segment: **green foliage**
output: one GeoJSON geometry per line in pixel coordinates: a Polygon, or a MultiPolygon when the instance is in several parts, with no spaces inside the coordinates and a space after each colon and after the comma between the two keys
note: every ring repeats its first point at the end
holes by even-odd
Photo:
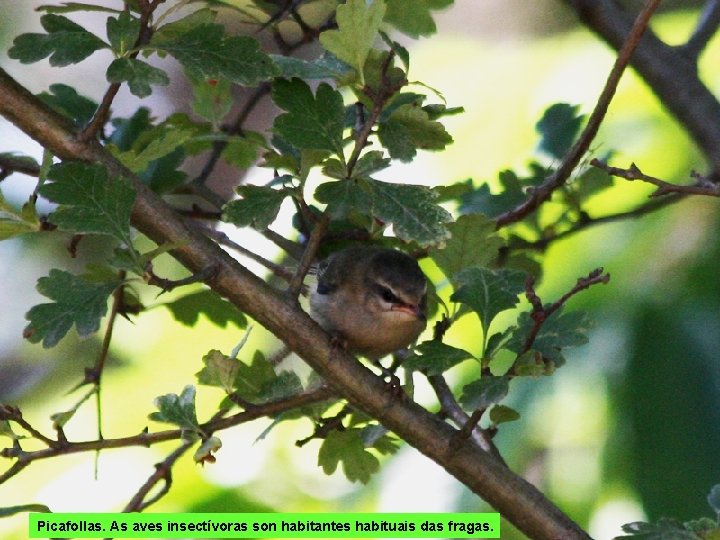
{"type": "Polygon", "coordinates": [[[518,297],[524,288],[524,274],[518,271],[507,269],[493,270],[477,267],[470,267],[463,270],[454,277],[459,285],[451,297],[452,301],[463,303],[477,313],[486,336],[491,323],[498,314],[506,310],[514,308],[518,301],[518,297]]]}
{"type": "Polygon", "coordinates": [[[36,62],[50,56],[50,65],[61,67],[80,62],[97,50],[109,47],[104,41],[64,16],[55,14],[46,14],[41,17],[41,23],[47,34],[32,33],[22,34],[15,39],[13,45],[8,52],[9,57],[27,64],[36,62]]]}
{"type": "Polygon", "coordinates": [[[385,16],[385,21],[391,24],[399,30],[412,37],[428,36],[436,32],[436,27],[433,17],[432,11],[446,8],[452,4],[454,0],[387,0],[387,12],[385,16]]]}
{"type": "Polygon", "coordinates": [[[333,474],[337,469],[338,465],[342,464],[344,474],[350,481],[366,483],[370,480],[371,475],[379,470],[379,460],[365,449],[361,432],[357,429],[349,429],[344,431],[332,431],[323,442],[318,455],[318,463],[323,469],[326,474],[333,474]]]}
{"type": "Polygon", "coordinates": [[[216,325],[225,328],[232,322],[239,328],[246,328],[247,320],[244,314],[233,305],[211,290],[202,290],[197,292],[185,295],[171,302],[163,304],[172,314],[174,319],[185,326],[192,327],[196,325],[201,314],[216,325]]]}
{"type": "Polygon", "coordinates": [[[90,99],[81,95],[73,88],[67,85],[56,83],[49,86],[50,93],[44,92],[39,94],[38,97],[56,111],[72,120],[76,127],[81,128],[91,121],[97,107],[97,103],[90,99]]]}
{"type": "Polygon", "coordinates": [[[86,337],[98,330],[101,318],[106,314],[108,298],[120,284],[120,279],[104,282],[94,282],[58,269],[52,269],[47,277],[39,278],[36,290],[53,301],[35,306],[25,316],[30,322],[24,332],[25,337],[34,343],[42,341],[44,347],[49,348],[57,344],[74,324],[80,337],[86,337]]]}
{"type": "Polygon", "coordinates": [[[155,405],[159,411],[150,414],[149,418],[154,421],[173,424],[185,431],[187,437],[202,433],[197,418],[195,406],[195,398],[196,394],[195,387],[191,385],[186,385],[180,394],[167,394],[157,397],[155,401],[155,405]]]}
{"type": "Polygon", "coordinates": [[[237,191],[243,198],[232,201],[225,206],[223,219],[239,227],[250,226],[260,230],[265,229],[274,221],[287,194],[286,190],[277,190],[269,187],[253,186],[238,186],[237,191]]]}
{"type": "Polygon", "coordinates": [[[151,85],[157,85],[164,86],[168,85],[170,81],[166,73],[162,70],[154,67],[145,62],[132,58],[119,58],[112,62],[107,70],[107,80],[112,83],[118,83],[127,82],[130,92],[141,98],[149,96],[152,92],[151,85]]]}
{"type": "Polygon", "coordinates": [[[345,4],[338,6],[336,13],[338,29],[326,31],[320,35],[320,43],[331,53],[339,59],[356,69],[361,78],[364,70],[365,61],[376,37],[385,13],[385,2],[381,0],[373,0],[372,4],[362,0],[348,0],[345,4]]]}
{"type": "Polygon", "coordinates": [[[579,107],[563,103],[551,105],[544,113],[543,116],[536,125],[537,130],[542,136],[539,147],[543,151],[547,153],[554,158],[558,159],[562,159],[572,145],[579,131],[585,116],[577,114],[579,107]]]}
{"type": "Polygon", "coordinates": [[[344,108],[341,94],[325,83],[321,83],[314,97],[307,83],[296,78],[289,81],[281,79],[274,82],[272,92],[273,102],[287,112],[276,117],[273,130],[286,141],[297,148],[327,150],[342,155],[342,135],[344,119],[344,108]]]}
{"type": "Polygon", "coordinates": [[[386,147],[393,158],[406,162],[411,161],[415,156],[418,149],[433,150],[442,150],[453,141],[441,123],[430,119],[429,114],[423,109],[412,104],[405,104],[394,110],[387,120],[381,123],[378,132],[380,142],[386,147]]]}
{"type": "Polygon", "coordinates": [[[432,248],[429,253],[431,257],[448,279],[454,280],[461,270],[471,267],[485,267],[496,258],[498,249],[503,245],[503,240],[495,233],[495,223],[482,214],[470,214],[461,216],[454,222],[447,225],[451,237],[442,249],[432,248]]]}
{"type": "Polygon", "coordinates": [[[237,84],[252,86],[280,73],[270,58],[264,53],[260,51],[256,40],[246,36],[228,36],[222,24],[208,23],[180,27],[180,22],[160,28],[153,37],[149,48],[169,54],[178,60],[192,77],[198,79],[206,79],[225,78],[237,84]]]}
{"type": "Polygon", "coordinates": [[[467,409],[485,409],[502,400],[507,394],[509,390],[509,378],[505,376],[492,376],[488,375],[474,381],[464,386],[460,400],[461,404],[467,409]]]}
{"type": "MultiPolygon", "coordinates": [[[[14,236],[30,232],[37,232],[41,226],[33,207],[31,208],[29,204],[24,205],[22,209],[18,210],[6,201],[0,191],[0,240],[8,239],[14,236]]],[[[22,160],[27,159],[23,156],[13,156],[14,160],[22,160]]],[[[31,164],[35,164],[33,159],[31,164]]],[[[29,164],[30,162],[24,161],[29,164]]]]}
{"type": "Polygon", "coordinates": [[[127,11],[123,11],[117,18],[111,17],[107,18],[106,27],[107,35],[112,49],[117,57],[123,57],[133,48],[139,36],[141,29],[140,20],[132,16],[127,11]]]}
{"type": "MultiPolygon", "coordinates": [[[[567,348],[575,347],[588,343],[587,333],[591,329],[591,324],[586,313],[579,311],[564,313],[562,309],[558,309],[545,321],[536,336],[532,346],[533,351],[537,351],[551,368],[563,366],[566,361],[561,351],[567,348]]],[[[535,324],[529,312],[522,312],[519,317],[517,325],[518,329],[507,344],[507,348],[515,352],[519,353],[523,350],[526,338],[535,324]]]]}
{"type": "Polygon", "coordinates": [[[470,353],[462,349],[456,348],[441,342],[433,340],[425,342],[418,346],[415,350],[412,356],[403,362],[404,367],[411,370],[420,370],[424,372],[429,376],[435,375],[439,375],[463,361],[473,357],[470,353]]]}
{"type": "Polygon", "coordinates": [[[109,235],[127,246],[131,246],[130,225],[130,218],[136,195],[134,189],[123,179],[109,178],[105,168],[98,164],[90,165],[79,162],[65,162],[53,166],[50,170],[49,177],[52,182],[44,184],[39,190],[40,194],[59,205],[58,209],[52,213],[51,219],[60,229],[76,233],[91,233],[109,235]]]}

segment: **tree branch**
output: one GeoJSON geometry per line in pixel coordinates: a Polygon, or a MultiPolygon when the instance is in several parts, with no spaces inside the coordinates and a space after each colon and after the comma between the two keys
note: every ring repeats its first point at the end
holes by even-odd
{"type": "MultiPolygon", "coordinates": [[[[668,46],[649,30],[635,52],[631,64],[653,91],[667,109],[687,131],[703,154],[710,168],[709,176],[720,178],[720,103],[698,77],[695,63],[682,54],[681,50],[668,46]]],[[[614,48],[619,49],[626,40],[632,25],[632,18],[613,0],[564,0],[577,14],[581,21],[614,48]]]]}
{"type": "Polygon", "coordinates": [[[218,270],[206,281],[209,286],[282,340],[355,407],[378,420],[386,427],[440,465],[490,504],[528,536],[538,539],[589,539],[588,535],[532,485],[505,467],[471,441],[465,440],[451,450],[449,443],[457,431],[410,399],[388,401],[385,382],[348,353],[332,347],[329,337],[301,308],[246,269],[208,238],[188,226],[163,200],[120,164],[95,141],[79,142],[67,123],[20,86],[4,71],[0,69],[0,113],[56,155],[66,159],[80,159],[105,164],[111,176],[127,178],[138,192],[131,220],[134,227],[159,244],[169,243],[179,246],[170,253],[193,274],[211,265],[218,270]]]}
{"type": "Polygon", "coordinates": [[[521,220],[535,210],[544,202],[550,198],[553,192],[566,182],[589,148],[607,112],[610,103],[614,95],[621,76],[646,29],[652,15],[659,5],[660,0],[647,0],[643,9],[637,17],[621,48],[599,98],[585,128],[558,168],[545,182],[533,190],[531,196],[524,202],[514,209],[499,215],[496,219],[496,225],[499,229],[504,226],[521,220]]]}
{"type": "Polygon", "coordinates": [[[672,194],[695,195],[702,195],[714,197],[720,197],[720,185],[709,181],[706,179],[695,175],[698,181],[695,185],[678,185],[647,175],[640,170],[634,163],[627,169],[609,166],[597,159],[593,159],[590,164],[605,171],[610,175],[632,181],[639,180],[656,186],[658,188],[649,196],[656,197],[672,194]]]}
{"type": "Polygon", "coordinates": [[[710,40],[715,34],[720,26],[720,0],[708,0],[699,18],[698,23],[693,33],[686,43],[678,48],[680,52],[693,62],[697,63],[699,56],[705,48],[710,40]]]}

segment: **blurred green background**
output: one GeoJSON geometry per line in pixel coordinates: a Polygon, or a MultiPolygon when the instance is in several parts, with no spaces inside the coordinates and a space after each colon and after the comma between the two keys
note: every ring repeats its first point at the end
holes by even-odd
{"type": "MultiPolygon", "coordinates": [[[[595,227],[552,245],[543,257],[544,279],[538,290],[545,301],[555,299],[591,270],[602,265],[613,276],[609,284],[575,296],[568,307],[587,310],[596,323],[588,346],[568,352],[568,363],[551,378],[514,381],[507,403],[522,412],[521,420],[502,427],[495,441],[513,469],[526,476],[599,540],[618,535],[623,522],[671,516],[684,520],[711,514],[704,497],[720,478],[720,260],[717,201],[697,198],[686,200],[641,219],[595,227]]],[[[385,178],[437,186],[469,178],[497,189],[497,172],[508,167],[522,172],[528,161],[538,156],[535,124],[545,108],[556,101],[577,104],[590,113],[614,58],[611,50],[576,22],[560,1],[460,0],[438,17],[438,35],[408,44],[411,56],[411,78],[437,88],[452,106],[463,106],[466,113],[444,120],[456,143],[440,154],[423,153],[411,164],[392,167],[385,178]]],[[[176,466],[172,490],[152,511],[485,511],[483,503],[432,462],[407,446],[385,463],[367,487],[349,483],[340,473],[328,478],[317,465],[317,441],[296,449],[294,442],[312,433],[309,421],[285,423],[258,441],[271,420],[264,419],[223,432],[217,463],[200,468],[188,456],[176,466]]],[[[33,284],[53,266],[79,270],[83,263],[71,259],[55,237],[0,242],[0,402],[18,404],[34,426],[50,432],[49,414],[71,407],[77,396],[67,394],[99,351],[99,337],[80,342],[72,334],[57,347],[48,351],[23,341],[24,313],[40,300],[33,284]]],[[[243,338],[241,329],[216,327],[204,320],[194,329],[177,326],[166,309],[151,309],[133,322],[119,321],[111,351],[112,360],[104,385],[104,425],[106,438],[137,433],[145,426],[155,396],[181,390],[201,367],[200,359],[211,347],[228,352],[243,338]]],[[[0,507],[33,502],[46,504],[55,511],[116,511],[122,508],[173,444],[106,451],[99,456],[99,478],[93,479],[94,455],[77,455],[39,462],[0,487],[0,507]]],[[[646,86],[631,72],[626,74],[594,146],[599,153],[612,149],[618,166],[636,162],[644,171],[670,181],[685,182],[691,169],[703,170],[702,160],[676,122],[666,115],[646,86]]],[[[0,22],[0,65],[36,93],[61,80],[96,100],[103,94],[106,59],[100,53],[84,63],[60,70],[41,63],[25,67],[4,55],[16,34],[39,29],[36,2],[15,1],[0,22]]],[[[694,2],[676,2],[653,20],[653,28],[671,43],[682,43],[699,15],[694,2]]],[[[645,184],[616,182],[616,186],[594,199],[588,210],[595,216],[631,209],[652,192],[645,184]]],[[[176,107],[188,108],[187,87],[178,83],[142,102],[161,118],[176,107]]],[[[40,158],[40,150],[4,121],[0,123],[0,151],[23,151],[40,158]]],[[[66,429],[70,439],[95,438],[95,408],[88,404],[66,429]]],[[[712,89],[719,90],[720,46],[713,40],[701,60],[701,72],[712,89]]],[[[14,175],[0,185],[6,198],[19,204],[32,188],[30,179],[14,175]]],[[[0,537],[10,540],[26,538],[26,516],[0,520],[0,537]]],[[[279,349],[273,337],[256,325],[245,351],[279,349]]],[[[222,397],[212,389],[200,388],[198,399],[200,419],[207,417],[222,397]]],[[[462,324],[450,331],[449,339],[472,350],[474,337],[462,324]]],[[[127,116],[141,103],[123,91],[115,110],[127,116]]],[[[252,249],[265,249],[249,231],[238,231],[234,238],[252,249]]],[[[83,262],[103,246],[88,240],[80,247],[83,262]]],[[[419,399],[430,406],[434,402],[428,389],[419,385],[419,399]]],[[[100,33],[104,19],[88,17],[83,21],[100,33]]],[[[152,290],[142,296],[146,306],[158,302],[152,290]]],[[[290,233],[287,215],[277,225],[279,232],[290,233]]],[[[523,538],[507,525],[502,538],[523,538]]],[[[162,271],[168,276],[180,271],[168,261],[162,271]]],[[[237,170],[227,180],[237,183],[237,170]]]]}

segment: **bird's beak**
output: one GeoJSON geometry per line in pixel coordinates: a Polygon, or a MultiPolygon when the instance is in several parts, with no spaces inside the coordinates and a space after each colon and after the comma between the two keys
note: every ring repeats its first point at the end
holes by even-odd
{"type": "Polygon", "coordinates": [[[421,320],[425,320],[425,315],[422,309],[418,305],[412,304],[400,303],[396,303],[391,306],[391,311],[399,311],[405,313],[414,317],[421,320]]]}

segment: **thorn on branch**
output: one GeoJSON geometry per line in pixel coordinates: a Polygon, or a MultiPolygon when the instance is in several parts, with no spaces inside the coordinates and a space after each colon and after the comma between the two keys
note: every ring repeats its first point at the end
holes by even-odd
{"type": "Polygon", "coordinates": [[[148,284],[158,286],[161,290],[160,294],[171,291],[178,287],[200,282],[206,281],[213,277],[217,272],[217,267],[213,265],[208,266],[202,270],[185,278],[177,280],[172,280],[158,276],[154,273],[151,262],[145,266],[145,279],[148,284]]]}

